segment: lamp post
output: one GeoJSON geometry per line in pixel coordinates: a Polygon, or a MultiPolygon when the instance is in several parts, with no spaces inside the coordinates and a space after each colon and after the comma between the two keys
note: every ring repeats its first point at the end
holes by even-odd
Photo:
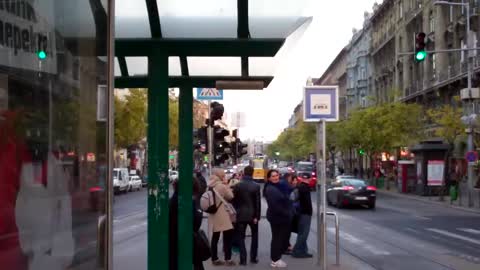
{"type": "MultiPolygon", "coordinates": [[[[465,101],[465,108],[464,110],[465,116],[463,116],[461,120],[467,125],[467,151],[473,151],[473,135],[473,123],[476,118],[476,112],[475,103],[472,97],[472,75],[473,71],[472,54],[471,34],[470,27],[470,6],[469,2],[464,2],[460,3],[456,2],[438,1],[433,4],[436,5],[442,5],[457,6],[461,6],[466,9],[466,17],[467,15],[466,24],[467,48],[467,81],[468,97],[468,101],[465,101]]],[[[472,198],[471,189],[473,187],[474,169],[472,165],[468,164],[467,174],[468,178],[468,205],[471,206],[473,202],[472,198]]]]}

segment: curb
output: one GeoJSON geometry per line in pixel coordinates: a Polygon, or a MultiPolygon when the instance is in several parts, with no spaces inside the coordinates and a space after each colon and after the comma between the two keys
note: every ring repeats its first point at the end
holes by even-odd
{"type": "Polygon", "coordinates": [[[412,199],[414,200],[437,205],[442,206],[444,206],[455,209],[462,210],[466,212],[474,213],[476,214],[480,214],[480,209],[468,208],[463,207],[437,201],[427,200],[429,199],[424,199],[418,196],[401,194],[395,192],[382,190],[377,188],[377,192],[383,194],[389,195],[401,198],[405,198],[412,199]]]}

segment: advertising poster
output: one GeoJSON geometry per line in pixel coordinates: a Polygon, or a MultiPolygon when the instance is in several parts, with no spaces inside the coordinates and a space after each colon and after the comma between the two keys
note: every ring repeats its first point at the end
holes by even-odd
{"type": "Polygon", "coordinates": [[[444,172],[444,161],[442,160],[430,160],[428,161],[428,165],[427,182],[428,186],[440,186],[443,184],[444,172]]]}

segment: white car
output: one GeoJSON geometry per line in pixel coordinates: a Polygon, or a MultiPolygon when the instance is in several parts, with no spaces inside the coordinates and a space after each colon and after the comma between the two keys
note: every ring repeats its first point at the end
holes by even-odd
{"type": "Polygon", "coordinates": [[[127,168],[114,168],[113,171],[113,181],[114,193],[124,193],[128,191],[129,187],[130,176],[129,176],[127,168]]]}
{"type": "Polygon", "coordinates": [[[170,183],[172,183],[177,180],[178,180],[178,172],[173,170],[169,170],[169,179],[170,183]]]}
{"type": "Polygon", "coordinates": [[[137,175],[131,175],[130,178],[130,191],[141,190],[142,186],[142,182],[140,177],[137,175]]]}
{"type": "Polygon", "coordinates": [[[336,176],[336,181],[340,181],[342,179],[355,179],[356,177],[352,175],[348,175],[342,174],[344,175],[340,175],[336,176]]]}

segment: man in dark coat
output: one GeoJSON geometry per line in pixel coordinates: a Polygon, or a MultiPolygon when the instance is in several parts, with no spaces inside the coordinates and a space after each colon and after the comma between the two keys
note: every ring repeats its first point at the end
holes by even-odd
{"type": "Polygon", "coordinates": [[[252,239],[250,253],[250,261],[253,263],[257,263],[258,243],[258,224],[261,213],[261,203],[260,186],[253,181],[253,167],[247,166],[244,170],[244,176],[240,182],[233,187],[234,198],[232,202],[237,212],[237,221],[235,225],[236,233],[239,238],[240,256],[240,265],[246,265],[247,255],[246,256],[245,237],[247,225],[249,226],[252,234],[252,239]]]}

